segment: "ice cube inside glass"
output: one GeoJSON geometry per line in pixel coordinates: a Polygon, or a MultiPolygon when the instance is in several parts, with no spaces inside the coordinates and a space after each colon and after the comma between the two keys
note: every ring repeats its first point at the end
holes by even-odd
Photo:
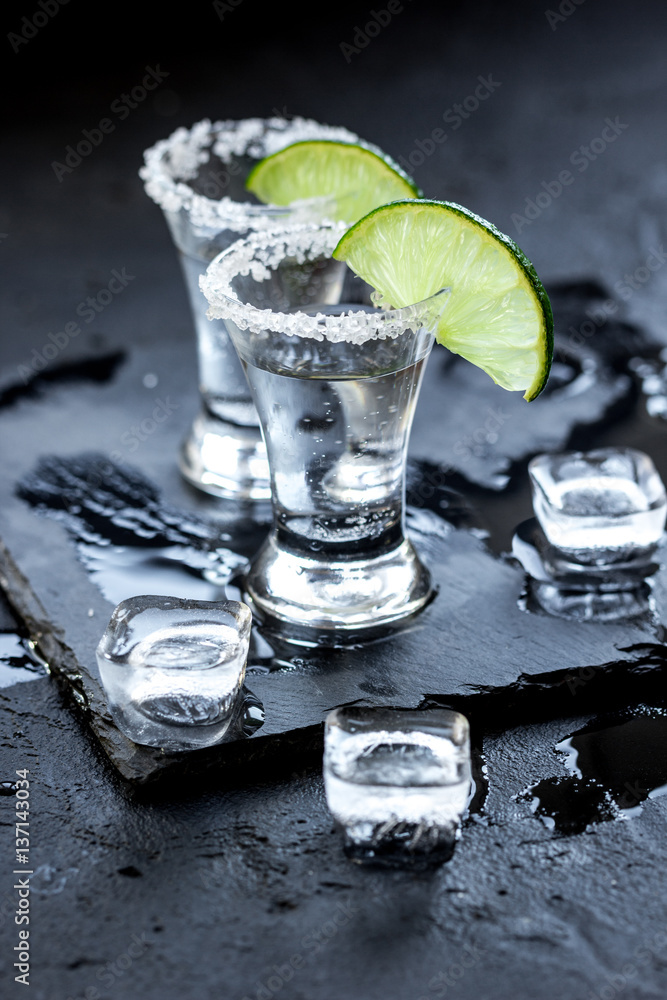
{"type": "Polygon", "coordinates": [[[344,832],[348,854],[361,860],[407,861],[416,857],[444,860],[451,856],[469,798],[471,783],[469,727],[467,719],[459,713],[448,709],[413,710],[351,707],[334,710],[328,715],[325,728],[324,781],[329,809],[344,832]]]}
{"type": "Polygon", "coordinates": [[[650,457],[634,449],[605,448],[592,451],[541,455],[531,460],[529,467],[535,514],[549,542],[555,547],[571,554],[580,561],[597,563],[631,559],[639,553],[650,553],[660,541],[664,532],[667,501],[664,485],[650,457]]]}
{"type": "Polygon", "coordinates": [[[236,601],[206,602],[159,596],[141,596],[125,600],[117,606],[97,649],[97,662],[113,718],[119,729],[135,743],[157,747],[173,752],[211,746],[222,740],[234,716],[244,678],[252,619],[250,608],[236,601]]]}

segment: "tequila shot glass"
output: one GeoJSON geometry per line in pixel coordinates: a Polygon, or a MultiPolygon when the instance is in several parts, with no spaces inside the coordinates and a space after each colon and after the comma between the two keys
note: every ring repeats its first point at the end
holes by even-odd
{"type": "Polygon", "coordinates": [[[330,215],[336,204],[323,198],[292,207],[278,207],[261,204],[245,190],[245,180],[256,162],[294,142],[315,139],[359,141],[354,133],[298,117],[290,119],[276,117],[265,119],[254,118],[237,121],[200,121],[188,129],[180,128],[145,151],[141,174],[147,194],[161,207],[180,258],[197,338],[201,407],[182,445],[179,464],[183,476],[195,487],[220,497],[242,500],[261,500],[270,498],[269,469],[257,415],[238,357],[228,337],[224,320],[209,320],[206,315],[207,304],[199,289],[199,278],[216,255],[244,235],[330,215]]]}
{"type": "Polygon", "coordinates": [[[445,289],[423,302],[400,309],[379,310],[370,303],[368,287],[331,255],[346,226],[331,225],[293,227],[280,233],[256,234],[226,250],[209,267],[200,285],[211,304],[210,315],[224,319],[245,371],[260,419],[269,459],[274,524],[265,544],[253,560],[243,587],[255,612],[296,631],[302,627],[334,636],[396,623],[422,608],[432,596],[431,577],[405,533],[404,508],[407,444],[423,373],[450,290],[445,289]]]}

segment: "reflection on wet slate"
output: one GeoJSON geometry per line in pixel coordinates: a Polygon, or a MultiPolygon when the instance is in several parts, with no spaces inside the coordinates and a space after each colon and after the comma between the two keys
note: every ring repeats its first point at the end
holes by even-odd
{"type": "Polygon", "coordinates": [[[534,580],[528,578],[522,604],[529,612],[541,612],[571,621],[608,622],[632,621],[649,625],[657,625],[657,619],[651,599],[651,591],[649,582],[642,582],[632,588],[613,592],[599,591],[583,591],[534,580]]]}
{"type": "Polygon", "coordinates": [[[645,356],[633,358],[630,363],[630,368],[640,381],[641,387],[645,400],[646,411],[650,416],[667,419],[667,348],[663,348],[657,357],[650,358],[645,356]]]}
{"type": "Polygon", "coordinates": [[[529,612],[547,614],[573,621],[611,622],[632,620],[659,628],[659,618],[652,592],[652,578],[660,569],[661,552],[639,553],[635,558],[609,566],[598,567],[575,562],[549,544],[536,519],[532,518],[523,522],[517,527],[512,543],[512,553],[526,571],[526,584],[520,599],[520,607],[529,612]]]}
{"type": "Polygon", "coordinates": [[[44,667],[37,661],[31,651],[28,638],[15,632],[4,632],[0,633],[0,688],[7,687],[19,682],[32,680],[46,675],[44,667]]]}
{"type": "Polygon", "coordinates": [[[471,736],[471,781],[470,794],[463,822],[464,827],[473,823],[488,823],[488,818],[485,814],[485,806],[489,790],[488,766],[481,745],[476,744],[474,732],[471,736]]]}
{"type": "Polygon", "coordinates": [[[41,459],[34,471],[17,486],[17,495],[40,510],[62,520],[77,540],[79,556],[106,598],[113,604],[138,594],[151,594],[207,600],[218,600],[224,598],[224,585],[246,562],[244,557],[220,544],[231,537],[218,526],[184,510],[175,510],[162,502],[155,487],[135,469],[120,466],[99,455],[92,454],[66,459],[51,457],[41,459]]]}
{"type": "Polygon", "coordinates": [[[0,689],[17,683],[34,680],[46,676],[46,669],[33,650],[27,630],[18,621],[12,613],[4,597],[0,591],[0,689]]]}
{"type": "Polygon", "coordinates": [[[533,812],[557,833],[565,835],[583,832],[589,825],[640,813],[644,801],[667,793],[667,712],[664,708],[643,706],[596,719],[555,746],[556,751],[565,755],[565,765],[570,774],[545,779],[532,786],[520,797],[530,801],[533,812]]]}
{"type": "Polygon", "coordinates": [[[556,749],[567,754],[566,765],[568,769],[585,778],[593,778],[604,784],[610,791],[620,809],[632,811],[648,798],[667,792],[667,711],[662,707],[642,705],[632,711],[620,713],[596,720],[559,744],[556,749]]]}

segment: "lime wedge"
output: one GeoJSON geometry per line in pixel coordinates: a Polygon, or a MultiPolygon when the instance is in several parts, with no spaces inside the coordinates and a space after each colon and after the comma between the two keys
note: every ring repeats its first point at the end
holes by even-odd
{"type": "Polygon", "coordinates": [[[337,216],[340,221],[352,223],[377,207],[393,200],[419,197],[421,193],[412,180],[400,167],[389,158],[361,145],[329,140],[309,140],[295,143],[266,158],[256,165],[247,178],[246,188],[264,203],[282,206],[296,201],[319,197],[334,197],[337,202],[337,216]]]}
{"type": "Polygon", "coordinates": [[[402,200],[375,209],[350,228],[337,245],[333,256],[346,263],[380,294],[385,306],[402,307],[424,300],[447,286],[452,290],[435,338],[438,342],[486,371],[496,383],[509,390],[524,390],[525,400],[532,400],[543,390],[549,374],[553,353],[553,319],[549,299],[531,263],[515,243],[489,223],[457,204],[430,200],[402,200]]]}

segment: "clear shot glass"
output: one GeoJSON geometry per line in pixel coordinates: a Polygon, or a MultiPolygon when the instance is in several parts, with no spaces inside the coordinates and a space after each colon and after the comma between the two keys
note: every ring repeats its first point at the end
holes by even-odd
{"type": "Polygon", "coordinates": [[[471,785],[469,725],[464,715],[447,709],[408,710],[385,708],[349,707],[336,709],[327,716],[325,727],[324,778],[328,807],[343,832],[347,854],[360,861],[406,863],[417,860],[441,862],[450,859],[460,832],[461,821],[469,800],[471,785]]]}
{"type": "Polygon", "coordinates": [[[252,232],[325,217],[336,207],[326,199],[317,199],[289,208],[262,205],[245,190],[245,181],[252,167],[261,159],[299,140],[328,139],[357,142],[359,137],[343,128],[331,127],[301,118],[276,118],[233,121],[201,121],[187,129],[183,127],[145,151],[141,175],[147,193],[162,209],[182,266],[197,338],[201,407],[183,443],[179,461],[181,472],[191,484],[212,495],[241,500],[262,500],[270,497],[268,464],[257,415],[243,372],[228,336],[224,320],[209,320],[206,315],[206,302],[199,289],[199,279],[210,261],[237,239],[252,232]]]}
{"type": "Polygon", "coordinates": [[[159,596],[141,596],[127,599],[117,606],[97,649],[97,662],[113,718],[120,730],[134,742],[174,752],[213,746],[223,739],[234,717],[243,683],[250,636],[252,616],[246,604],[232,601],[215,602],[195,601],[159,596]]]}
{"type": "Polygon", "coordinates": [[[256,234],[228,249],[211,263],[201,283],[213,317],[223,318],[243,366],[261,422],[269,460],[274,526],[246,576],[244,592],[260,617],[297,628],[306,627],[333,635],[383,626],[405,618],[422,608],[432,596],[431,578],[405,533],[404,509],[406,456],[410,429],[424,369],[449,292],[444,290],[424,302],[398,310],[379,310],[370,303],[368,287],[331,255],[345,227],[325,225],[294,227],[280,233],[256,234]]]}

